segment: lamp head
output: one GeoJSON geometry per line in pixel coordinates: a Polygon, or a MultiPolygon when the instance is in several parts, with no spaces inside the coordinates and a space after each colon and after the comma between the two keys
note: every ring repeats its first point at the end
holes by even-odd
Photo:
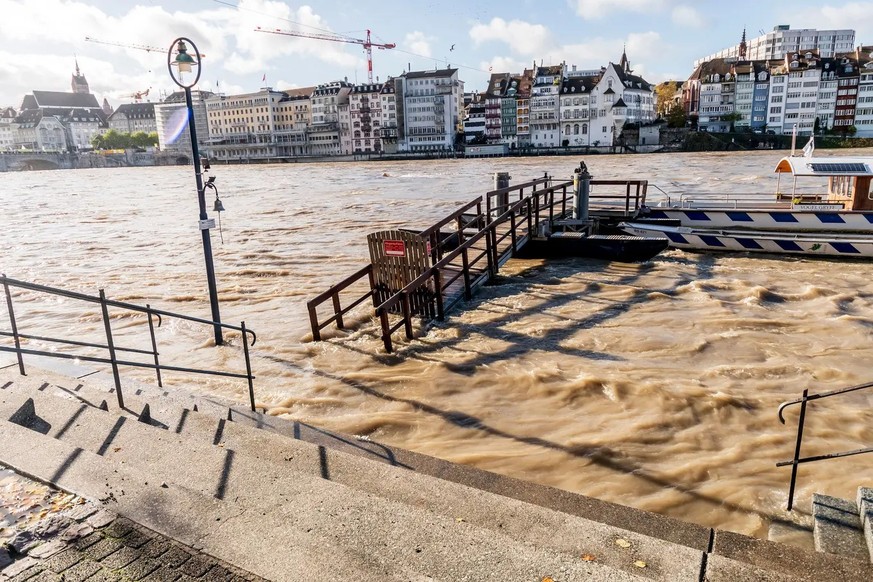
{"type": "Polygon", "coordinates": [[[178,55],[175,58],[175,62],[180,72],[186,72],[190,73],[192,70],[192,65],[196,64],[194,58],[188,54],[186,45],[183,40],[179,40],[177,46],[178,55]]]}

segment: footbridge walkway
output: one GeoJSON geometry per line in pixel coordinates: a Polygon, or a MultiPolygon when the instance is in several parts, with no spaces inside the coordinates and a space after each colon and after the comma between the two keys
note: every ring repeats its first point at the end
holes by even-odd
{"type": "MultiPolygon", "coordinates": [[[[345,315],[370,300],[380,323],[383,343],[389,353],[393,351],[392,335],[402,329],[407,339],[413,339],[413,317],[419,317],[427,321],[444,319],[446,313],[463,300],[470,300],[478,288],[490,281],[510,258],[518,255],[531,240],[542,237],[555,224],[570,221],[575,197],[574,181],[556,181],[547,174],[542,177],[519,184],[497,188],[468,202],[429,228],[422,231],[397,230],[377,232],[368,236],[370,263],[307,302],[313,341],[322,340],[322,330],[332,324],[343,330],[345,315]]],[[[591,180],[590,215],[596,220],[606,221],[623,219],[633,215],[645,202],[647,182],[638,180],[591,180]]]]}

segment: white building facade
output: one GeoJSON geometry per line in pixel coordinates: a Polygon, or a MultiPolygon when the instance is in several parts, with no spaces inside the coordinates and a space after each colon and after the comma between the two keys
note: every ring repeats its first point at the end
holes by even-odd
{"type": "Polygon", "coordinates": [[[456,134],[462,127],[460,114],[463,102],[463,84],[458,78],[456,69],[448,68],[434,71],[408,72],[395,79],[395,87],[397,106],[402,109],[398,119],[398,150],[411,152],[444,151],[453,150],[456,134]]]}

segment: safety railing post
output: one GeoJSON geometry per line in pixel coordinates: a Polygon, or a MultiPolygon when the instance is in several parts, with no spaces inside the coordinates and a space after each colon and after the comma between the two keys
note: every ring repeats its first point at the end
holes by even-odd
{"type": "Polygon", "coordinates": [[[469,301],[472,297],[472,292],[470,275],[470,271],[468,249],[467,247],[462,247],[462,269],[464,281],[464,298],[469,301]]]}
{"type": "Polygon", "coordinates": [[[382,330],[382,335],[383,343],[387,353],[392,353],[393,350],[392,345],[390,325],[387,310],[383,308],[380,308],[378,313],[382,330]]]}
{"type": "Polygon", "coordinates": [[[338,292],[333,294],[332,298],[332,302],[336,319],[335,318],[337,329],[343,329],[342,309],[338,292]]]}
{"type": "Polygon", "coordinates": [[[2,276],[7,305],[7,308],[14,342],[19,370],[21,375],[26,375],[23,360],[23,356],[21,352],[20,339],[18,335],[17,324],[15,318],[11,294],[5,273],[2,276]]]}
{"type": "Polygon", "coordinates": [[[442,289],[442,277],[440,269],[435,269],[434,274],[434,280],[437,316],[438,320],[443,321],[445,317],[442,289]]]}
{"type": "Polygon", "coordinates": [[[510,213],[510,226],[511,240],[513,255],[517,250],[517,239],[516,226],[515,213],[514,211],[510,213]]]}
{"type": "Polygon", "coordinates": [[[104,290],[100,288],[99,294],[105,330],[107,338],[107,343],[116,391],[117,399],[119,407],[123,409],[124,405],[122,390],[116,354],[112,334],[105,294],[104,290]]]}
{"type": "Polygon", "coordinates": [[[376,308],[379,304],[379,298],[377,298],[375,277],[372,268],[368,271],[368,278],[373,305],[376,308]]]}
{"type": "Polygon", "coordinates": [[[255,397],[254,398],[253,378],[251,368],[248,340],[245,323],[244,320],[241,324],[241,329],[245,362],[248,385],[250,404],[252,412],[256,412],[255,397]]]}
{"type": "Polygon", "coordinates": [[[803,393],[798,423],[795,451],[792,466],[792,470],[788,498],[787,510],[791,511],[793,504],[798,466],[798,462],[800,457],[806,409],[807,405],[808,389],[804,389],[803,393]]]}
{"type": "Polygon", "coordinates": [[[412,312],[409,292],[404,291],[402,294],[402,309],[404,321],[404,326],[405,334],[407,339],[413,339],[412,318],[412,312]]]}
{"type": "Polygon", "coordinates": [[[317,314],[315,306],[309,304],[308,308],[311,328],[313,337],[313,341],[321,341],[320,328],[317,314]]]}
{"type": "Polygon", "coordinates": [[[487,264],[490,278],[496,274],[495,264],[491,239],[490,232],[487,230],[484,236],[485,242],[485,252],[487,259],[487,264]]]}
{"type": "Polygon", "coordinates": [[[499,270],[499,250],[497,242],[497,238],[496,225],[492,224],[490,229],[488,235],[491,239],[491,247],[493,255],[493,260],[494,274],[496,275],[499,270]]]}
{"type": "Polygon", "coordinates": [[[153,321],[153,314],[150,307],[150,304],[146,304],[148,323],[152,347],[152,351],[154,359],[157,382],[159,387],[162,387],[162,379],[159,358],[159,354],[157,348],[156,338],[153,321]]]}
{"type": "Polygon", "coordinates": [[[562,188],[561,214],[561,218],[562,217],[566,216],[567,210],[567,185],[565,184],[562,188]]]}
{"type": "Polygon", "coordinates": [[[529,236],[532,236],[533,230],[533,217],[532,200],[538,201],[539,197],[540,196],[536,195],[532,198],[526,199],[525,203],[526,217],[527,215],[528,232],[529,236]]]}

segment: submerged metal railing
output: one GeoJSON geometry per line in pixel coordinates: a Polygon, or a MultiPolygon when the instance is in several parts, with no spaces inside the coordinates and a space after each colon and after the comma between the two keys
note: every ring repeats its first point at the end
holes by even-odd
{"type": "MultiPolygon", "coordinates": [[[[339,330],[344,328],[343,316],[371,297],[382,332],[381,336],[387,352],[393,352],[391,335],[403,327],[407,338],[412,339],[412,317],[443,320],[446,312],[462,299],[470,300],[474,287],[498,272],[500,265],[517,252],[532,236],[536,236],[541,223],[546,222],[551,226],[569,217],[573,208],[574,185],[571,181],[556,183],[547,175],[524,183],[490,191],[463,205],[434,225],[418,234],[430,242],[432,265],[413,281],[380,303],[375,291],[372,265],[368,265],[307,302],[313,341],[321,341],[321,331],[334,322],[339,330]],[[319,320],[318,307],[324,304],[332,305],[332,314],[319,320]],[[369,289],[362,293],[357,285],[363,285],[365,278],[369,278],[369,289]],[[390,315],[401,317],[394,325],[389,320],[390,315]],[[448,292],[458,287],[459,281],[461,293],[455,295],[448,292]],[[353,295],[344,301],[341,296],[343,292],[353,295]],[[443,230],[454,225],[455,230],[443,230]]],[[[591,180],[592,191],[589,202],[594,213],[601,212],[610,216],[634,216],[646,201],[648,181],[635,180],[591,180]]]]}
{"type": "Polygon", "coordinates": [[[11,331],[0,331],[0,336],[13,338],[14,347],[0,346],[0,352],[16,353],[20,373],[26,376],[23,355],[33,355],[64,359],[70,359],[111,365],[119,408],[125,408],[119,372],[119,366],[155,369],[158,386],[163,386],[161,371],[167,371],[247,379],[251,411],[256,411],[249,347],[255,344],[257,335],[242,322],[239,326],[231,325],[152,308],[148,303],[145,307],[134,304],[106,299],[104,289],[99,289],[99,296],[95,296],[26,282],[9,278],[4,273],[0,278],[4,289],[11,331]],[[212,327],[219,326],[223,329],[241,332],[246,374],[168,365],[161,363],[157,346],[154,318],[160,328],[164,317],[173,318],[212,327]],[[11,288],[27,290],[100,305],[106,337],[106,344],[21,333],[16,319],[11,288]],[[114,341],[109,312],[109,307],[146,314],[151,344],[151,350],[117,346],[114,341]],[[104,357],[22,348],[21,340],[42,342],[68,346],[91,348],[108,351],[108,357],[104,357]],[[120,352],[150,356],[151,362],[141,362],[118,358],[120,352]]]}
{"type": "Polygon", "coordinates": [[[845,394],[873,387],[873,382],[868,383],[821,393],[810,395],[808,389],[804,390],[801,398],[783,403],[778,407],[778,416],[781,423],[785,424],[783,413],[786,408],[793,405],[800,404],[800,409],[794,456],[792,460],[777,462],[776,467],[791,465],[792,469],[788,498],[787,510],[791,510],[793,506],[798,467],[801,464],[873,452],[873,447],[869,447],[848,451],[805,457],[801,457],[801,450],[803,438],[807,403],[812,401],[845,394]]]}

